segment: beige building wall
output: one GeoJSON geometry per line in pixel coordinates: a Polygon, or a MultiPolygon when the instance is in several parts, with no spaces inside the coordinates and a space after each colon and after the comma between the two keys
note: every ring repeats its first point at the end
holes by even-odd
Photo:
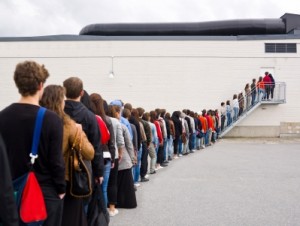
{"type": "Polygon", "coordinates": [[[12,102],[17,101],[19,97],[12,78],[15,66],[18,62],[30,59],[46,65],[52,75],[46,84],[60,84],[70,76],[79,76],[84,82],[84,87],[89,93],[98,92],[109,102],[114,99],[121,99],[125,102],[130,102],[135,107],[143,106],[147,111],[159,107],[165,108],[170,112],[187,108],[196,111],[204,109],[217,109],[222,101],[232,100],[232,95],[243,89],[246,83],[251,83],[252,78],[258,78],[263,68],[273,68],[275,81],[286,82],[287,86],[286,94],[287,98],[287,104],[265,106],[261,106],[234,129],[228,136],[244,136],[261,134],[255,131],[255,127],[259,131],[265,128],[267,136],[280,136],[280,123],[299,123],[300,105],[298,100],[300,83],[299,39],[290,39],[286,40],[213,40],[123,40],[117,41],[106,40],[92,41],[40,41],[0,42],[0,81],[1,85],[0,94],[0,110],[12,102]],[[297,43],[298,53],[294,54],[265,54],[264,47],[265,42],[284,43],[297,43]],[[108,78],[113,66],[114,79],[108,78]]]}

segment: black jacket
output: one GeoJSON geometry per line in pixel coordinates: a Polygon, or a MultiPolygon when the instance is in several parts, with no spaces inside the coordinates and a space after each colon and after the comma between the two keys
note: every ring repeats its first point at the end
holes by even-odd
{"type": "Polygon", "coordinates": [[[179,111],[175,111],[174,113],[173,111],[172,117],[173,123],[174,121],[175,133],[175,139],[178,139],[182,134],[182,124],[179,118],[180,117],[180,113],[179,111]]]}
{"type": "Polygon", "coordinates": [[[100,145],[101,136],[95,114],[93,113],[89,110],[80,102],[70,100],[66,100],[65,103],[65,111],[73,120],[82,125],[83,130],[86,134],[88,139],[93,146],[95,151],[94,159],[92,161],[92,165],[93,175],[96,177],[104,176],[103,175],[104,162],[103,157],[103,151],[100,145]]]}
{"type": "Polygon", "coordinates": [[[136,118],[133,116],[132,115],[129,119],[129,122],[135,126],[136,127],[137,137],[137,151],[141,150],[140,149],[142,139],[141,138],[140,125],[136,118]]]}
{"type": "Polygon", "coordinates": [[[4,143],[1,136],[0,137],[0,182],[1,180],[0,187],[0,224],[2,223],[3,226],[18,226],[18,217],[16,205],[13,194],[13,188],[11,175],[4,143]]]}

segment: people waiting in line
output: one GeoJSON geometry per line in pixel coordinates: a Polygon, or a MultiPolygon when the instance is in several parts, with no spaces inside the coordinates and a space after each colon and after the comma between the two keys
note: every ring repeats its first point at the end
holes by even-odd
{"type": "Polygon", "coordinates": [[[271,79],[269,76],[269,72],[265,72],[265,76],[263,77],[263,81],[265,88],[265,93],[266,91],[264,98],[264,99],[269,100],[270,95],[271,79]]]}
{"type": "Polygon", "coordinates": [[[275,80],[272,75],[273,74],[269,74],[270,80],[271,80],[270,87],[270,98],[273,99],[274,97],[275,82],[275,80]]]}
{"type": "Polygon", "coordinates": [[[65,177],[67,188],[66,195],[64,199],[63,214],[62,221],[62,225],[68,225],[66,224],[77,225],[87,225],[87,222],[84,211],[83,198],[73,197],[70,193],[70,170],[69,161],[72,150],[73,143],[77,147],[81,146],[81,154],[84,160],[91,161],[94,157],[94,149],[83,130],[81,124],[77,124],[64,112],[64,108],[65,90],[62,86],[56,85],[50,85],[44,88],[43,96],[40,101],[40,105],[54,112],[62,119],[63,123],[63,138],[62,151],[66,168],[65,173],[65,177]]]}
{"type": "Polygon", "coordinates": [[[256,78],[252,79],[252,82],[250,88],[251,86],[251,99],[252,97],[251,102],[251,106],[253,107],[255,105],[257,98],[257,90],[256,79],[254,79],[256,78]]]}
{"type": "MultiPolygon", "coordinates": [[[[15,82],[21,96],[19,103],[12,104],[0,112],[0,132],[7,148],[8,162],[14,179],[28,171],[27,165],[30,159],[29,154],[32,138],[32,134],[36,113],[40,105],[47,108],[42,131],[39,149],[39,157],[34,167],[45,198],[48,216],[43,225],[88,225],[89,198],[75,198],[70,193],[69,157],[71,145],[76,142],[76,135],[82,138],[81,154],[88,167],[94,183],[101,184],[104,202],[110,216],[114,218],[119,212],[118,208],[136,208],[138,204],[135,193],[141,182],[147,182],[149,175],[156,174],[158,170],[168,166],[170,162],[183,156],[212,145],[218,140],[220,133],[246,111],[256,104],[257,100],[274,98],[275,81],[272,75],[268,73],[256,83],[256,79],[252,80],[251,87],[248,82],[243,91],[233,95],[232,106],[229,100],[221,103],[220,109],[203,109],[197,113],[189,109],[174,111],[172,114],[165,109],[161,108],[146,112],[142,107],[135,108],[129,103],[124,104],[120,99],[107,103],[98,92],[90,95],[84,90],[82,80],[77,77],[70,77],[63,82],[63,86],[57,85],[50,85],[44,88],[44,84],[49,76],[48,71],[42,66],[32,61],[27,61],[17,65],[14,77],[15,82]],[[14,158],[16,151],[18,151],[18,158],[14,158]],[[27,113],[19,115],[20,111],[27,113]],[[148,165],[148,155],[151,159],[148,165]]],[[[15,208],[8,208],[7,219],[16,218],[15,208]]],[[[6,221],[4,217],[0,214],[0,221],[6,221]]]]}
{"type": "Polygon", "coordinates": [[[273,77],[271,73],[265,72],[264,79],[261,75],[258,79],[258,83],[254,77],[250,86],[247,82],[244,88],[244,94],[241,90],[238,95],[234,94],[233,97],[232,106],[228,100],[226,103],[226,108],[224,102],[221,102],[221,106],[218,112],[220,112],[221,116],[221,125],[220,130],[223,131],[225,126],[228,127],[240,117],[243,113],[249,111],[257,103],[263,101],[267,101],[274,100],[275,79],[273,77]],[[222,122],[222,120],[226,120],[226,122],[222,122]]]}
{"type": "MultiPolygon", "coordinates": [[[[21,97],[17,103],[14,103],[4,109],[0,113],[0,132],[6,147],[11,174],[13,180],[20,177],[29,171],[29,163],[31,159],[30,154],[33,137],[33,133],[38,110],[40,110],[39,101],[43,94],[45,82],[49,76],[49,72],[44,66],[32,61],[26,61],[17,64],[14,74],[14,81],[21,97]]],[[[63,120],[54,112],[46,109],[42,125],[38,149],[38,157],[33,165],[36,176],[43,193],[48,216],[42,225],[50,226],[57,225],[61,225],[63,210],[63,200],[66,192],[65,173],[65,165],[63,155],[63,120]]]]}

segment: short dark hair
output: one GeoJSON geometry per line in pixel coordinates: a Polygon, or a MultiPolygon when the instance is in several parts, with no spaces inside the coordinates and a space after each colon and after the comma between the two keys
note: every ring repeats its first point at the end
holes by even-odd
{"type": "Polygon", "coordinates": [[[19,92],[22,96],[30,96],[36,94],[39,88],[40,83],[44,84],[49,76],[49,74],[47,70],[44,66],[37,63],[33,61],[26,61],[20,63],[16,65],[16,68],[14,74],[14,80],[19,92]]]}
{"type": "Polygon", "coordinates": [[[124,107],[122,115],[123,114],[122,116],[125,118],[129,118],[131,115],[131,113],[129,109],[125,108],[124,107]]]}
{"type": "Polygon", "coordinates": [[[130,110],[128,111],[132,111],[132,105],[130,103],[126,103],[124,106],[124,108],[130,110]]]}
{"type": "Polygon", "coordinates": [[[63,86],[65,87],[66,91],[66,97],[68,98],[75,99],[79,97],[83,89],[83,85],[82,80],[77,77],[70,77],[63,82],[63,86]]]}

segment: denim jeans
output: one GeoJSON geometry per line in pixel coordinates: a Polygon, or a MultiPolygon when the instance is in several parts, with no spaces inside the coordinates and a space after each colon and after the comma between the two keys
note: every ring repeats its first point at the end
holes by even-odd
{"type": "Polygon", "coordinates": [[[141,160],[142,154],[142,145],[137,153],[137,163],[133,168],[133,175],[134,183],[137,183],[139,181],[140,171],[141,160]]]}
{"type": "Polygon", "coordinates": [[[173,139],[170,135],[170,138],[167,139],[167,153],[169,157],[173,157],[174,150],[173,147],[173,139]]]}
{"type": "Polygon", "coordinates": [[[234,107],[233,110],[234,110],[234,114],[233,121],[236,121],[238,117],[239,109],[240,108],[234,107]]]}
{"type": "Polygon", "coordinates": [[[182,140],[181,136],[180,138],[179,136],[178,145],[178,154],[182,154],[183,145],[182,140]]]}
{"type": "Polygon", "coordinates": [[[200,138],[196,138],[196,148],[199,149],[201,145],[201,139],[200,138]]]}
{"type": "Polygon", "coordinates": [[[196,149],[196,133],[193,133],[192,136],[192,150],[196,149]]]}
{"type": "Polygon", "coordinates": [[[167,140],[167,138],[164,138],[163,143],[163,152],[164,160],[168,160],[167,145],[168,145],[167,140]]]}
{"type": "Polygon", "coordinates": [[[209,137],[210,139],[210,133],[211,133],[210,129],[208,129],[205,135],[205,145],[208,145],[210,142],[209,137]]]}
{"type": "Polygon", "coordinates": [[[254,92],[251,94],[252,96],[251,104],[253,107],[256,102],[256,92],[254,92]]]}
{"type": "Polygon", "coordinates": [[[232,120],[231,113],[227,113],[227,126],[229,126],[232,122],[232,120]]]}
{"type": "Polygon", "coordinates": [[[102,185],[101,185],[103,193],[105,204],[106,207],[108,202],[107,191],[108,183],[110,174],[111,166],[111,161],[106,159],[106,164],[104,165],[103,180],[102,185]]]}
{"type": "Polygon", "coordinates": [[[266,93],[265,95],[265,90],[264,89],[260,89],[259,87],[258,92],[258,101],[262,101],[260,100],[265,99],[266,93]]]}

